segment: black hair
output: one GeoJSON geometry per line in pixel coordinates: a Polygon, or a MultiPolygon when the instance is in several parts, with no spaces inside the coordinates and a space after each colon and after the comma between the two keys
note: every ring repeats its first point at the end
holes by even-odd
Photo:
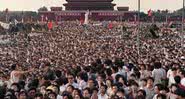
{"type": "Polygon", "coordinates": [[[107,68],[105,71],[108,76],[111,76],[112,74],[112,72],[110,68],[107,68]]]}
{"type": "Polygon", "coordinates": [[[105,64],[108,66],[111,66],[112,65],[112,61],[110,59],[106,59],[104,63],[105,64]]]}
{"type": "Polygon", "coordinates": [[[174,67],[173,66],[172,71],[176,71],[178,69],[174,67]]]}
{"type": "Polygon", "coordinates": [[[55,81],[59,87],[60,86],[64,84],[64,83],[62,78],[58,78],[60,79],[56,79],[55,81]]]}
{"type": "Polygon", "coordinates": [[[101,59],[96,59],[96,63],[98,64],[102,64],[102,63],[101,59]]]}
{"type": "Polygon", "coordinates": [[[87,73],[83,72],[79,72],[77,75],[77,77],[79,77],[86,82],[88,81],[88,77],[87,73]]]}
{"type": "Polygon", "coordinates": [[[72,89],[73,90],[74,90],[74,86],[73,85],[69,85],[66,87],[71,87],[72,89]]]}
{"type": "Polygon", "coordinates": [[[35,99],[36,97],[40,97],[43,98],[43,94],[40,93],[36,93],[35,95],[35,99]]]}
{"type": "Polygon", "coordinates": [[[83,91],[87,90],[90,95],[92,93],[92,90],[89,88],[87,87],[83,89],[83,91]]]}
{"type": "Polygon", "coordinates": [[[140,80],[143,81],[147,82],[147,79],[143,78],[143,79],[140,80]]]}
{"type": "Polygon", "coordinates": [[[116,72],[118,72],[118,67],[112,66],[114,67],[110,67],[116,72]]]}
{"type": "Polygon", "coordinates": [[[146,97],[146,91],[141,89],[139,90],[137,91],[139,92],[143,92],[141,93],[145,96],[143,97],[146,97]]]}
{"type": "Polygon", "coordinates": [[[101,84],[101,88],[102,87],[106,88],[104,89],[107,90],[107,86],[103,84],[101,84]]]}
{"type": "Polygon", "coordinates": [[[180,84],[181,80],[181,77],[179,76],[175,76],[174,79],[176,83],[176,84],[180,84]]]}
{"type": "Polygon", "coordinates": [[[37,88],[39,84],[39,80],[37,79],[32,80],[28,85],[28,88],[34,87],[37,88]]]}
{"type": "Polygon", "coordinates": [[[157,97],[157,99],[159,98],[162,99],[166,99],[166,95],[164,94],[158,94],[157,97]]]}
{"type": "Polygon", "coordinates": [[[14,86],[15,85],[18,89],[18,91],[20,91],[20,87],[18,83],[14,83],[10,86],[14,86]]]}
{"type": "Polygon", "coordinates": [[[11,69],[14,70],[15,70],[17,65],[16,64],[12,64],[14,65],[11,65],[11,69]]]}
{"type": "Polygon", "coordinates": [[[52,91],[53,92],[48,93],[48,97],[50,94],[54,94],[54,95],[57,99],[57,94],[56,93],[52,91]]]}
{"type": "Polygon", "coordinates": [[[120,59],[116,58],[114,64],[120,68],[122,68],[124,66],[124,62],[120,59]]]}
{"type": "Polygon", "coordinates": [[[176,84],[171,84],[171,86],[170,87],[176,86],[174,87],[178,88],[178,85],[176,84]]]}
{"type": "Polygon", "coordinates": [[[138,87],[139,87],[138,83],[137,82],[133,82],[132,85],[134,85],[138,87]]]}
{"type": "Polygon", "coordinates": [[[160,91],[164,89],[162,84],[158,84],[154,85],[157,86],[158,90],[160,91]]]}
{"type": "Polygon", "coordinates": [[[124,94],[125,92],[126,91],[122,88],[119,88],[117,92],[120,92],[124,94]]]}
{"type": "Polygon", "coordinates": [[[25,91],[21,91],[20,93],[19,91],[19,96],[24,93],[25,93],[25,94],[27,98],[27,92],[25,91]]]}
{"type": "Polygon", "coordinates": [[[28,92],[32,90],[34,90],[36,92],[37,91],[35,87],[33,87],[29,89],[28,92]]]}
{"type": "Polygon", "coordinates": [[[20,87],[20,89],[24,89],[25,83],[25,81],[19,81],[18,83],[20,87]]]}
{"type": "Polygon", "coordinates": [[[182,70],[181,68],[181,73],[184,77],[185,75],[185,70],[182,70]]]}
{"type": "Polygon", "coordinates": [[[154,68],[157,69],[161,68],[161,63],[159,62],[155,62],[154,64],[154,68]]]}
{"type": "Polygon", "coordinates": [[[120,74],[117,74],[115,77],[117,83],[119,80],[119,78],[122,78],[125,82],[125,78],[120,74]]]}
{"type": "Polygon", "coordinates": [[[93,91],[97,91],[98,93],[98,88],[97,87],[93,87],[92,89],[92,93],[93,91]]]}
{"type": "Polygon", "coordinates": [[[153,81],[154,83],[154,78],[152,77],[148,77],[147,80],[149,80],[149,79],[153,81]]]}
{"type": "Polygon", "coordinates": [[[118,89],[123,87],[123,84],[119,82],[116,83],[116,84],[118,88],[118,89]]]}
{"type": "Polygon", "coordinates": [[[55,73],[55,75],[59,78],[60,78],[62,74],[60,70],[56,70],[55,73]]]}

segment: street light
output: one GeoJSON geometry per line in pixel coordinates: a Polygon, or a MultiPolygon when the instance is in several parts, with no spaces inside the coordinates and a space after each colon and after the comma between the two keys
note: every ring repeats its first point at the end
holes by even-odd
{"type": "Polygon", "coordinates": [[[185,0],[183,0],[183,4],[182,15],[182,25],[181,38],[181,46],[183,49],[184,41],[184,9],[185,11],[184,6],[185,0]]]}
{"type": "Polygon", "coordinates": [[[138,0],[138,28],[137,39],[137,43],[138,55],[140,54],[140,40],[139,36],[140,32],[140,0],[138,0]]]}

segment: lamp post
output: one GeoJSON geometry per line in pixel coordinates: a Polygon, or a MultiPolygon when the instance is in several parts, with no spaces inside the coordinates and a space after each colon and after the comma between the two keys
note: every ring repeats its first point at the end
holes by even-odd
{"type": "Polygon", "coordinates": [[[182,25],[181,38],[181,46],[183,49],[184,45],[184,9],[185,11],[184,6],[185,0],[183,0],[183,4],[182,15],[182,25]]]}
{"type": "Polygon", "coordinates": [[[139,39],[140,31],[140,0],[138,0],[138,26],[137,39],[137,44],[138,56],[140,53],[140,37],[139,39]]]}

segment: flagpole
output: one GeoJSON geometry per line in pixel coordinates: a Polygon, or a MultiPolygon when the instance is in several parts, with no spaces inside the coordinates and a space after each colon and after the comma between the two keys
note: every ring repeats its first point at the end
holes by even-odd
{"type": "Polygon", "coordinates": [[[137,40],[137,44],[138,56],[140,53],[140,42],[139,38],[140,30],[140,0],[138,0],[138,27],[137,40]]]}
{"type": "Polygon", "coordinates": [[[183,49],[184,39],[184,9],[185,11],[184,6],[185,0],[183,0],[183,7],[182,11],[183,9],[182,14],[182,26],[181,39],[181,46],[183,49]]]}
{"type": "Polygon", "coordinates": [[[166,15],[166,25],[168,22],[168,15],[166,15]]]}

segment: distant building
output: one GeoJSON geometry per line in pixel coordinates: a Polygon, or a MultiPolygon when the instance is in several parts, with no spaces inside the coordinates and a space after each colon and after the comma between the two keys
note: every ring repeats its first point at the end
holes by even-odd
{"type": "Polygon", "coordinates": [[[134,19],[134,14],[135,16],[137,12],[131,11],[129,11],[129,7],[118,7],[118,10],[114,10],[114,7],[117,5],[112,3],[114,1],[112,0],[65,0],[68,2],[62,5],[66,6],[65,7],[65,10],[62,10],[62,7],[51,7],[51,11],[41,11],[39,12],[41,20],[46,21],[46,19],[58,21],[67,20],[79,20],[83,18],[86,11],[88,10],[90,11],[90,15],[89,16],[91,20],[101,20],[99,21],[108,20],[126,20],[133,21],[134,19]]]}
{"type": "Polygon", "coordinates": [[[117,5],[112,3],[113,0],[65,0],[69,3],[64,4],[64,5],[66,8],[66,10],[114,10],[114,6],[115,6],[117,5]]]}
{"type": "Polygon", "coordinates": [[[62,7],[51,7],[51,9],[50,7],[51,11],[62,11],[62,7]]]}

